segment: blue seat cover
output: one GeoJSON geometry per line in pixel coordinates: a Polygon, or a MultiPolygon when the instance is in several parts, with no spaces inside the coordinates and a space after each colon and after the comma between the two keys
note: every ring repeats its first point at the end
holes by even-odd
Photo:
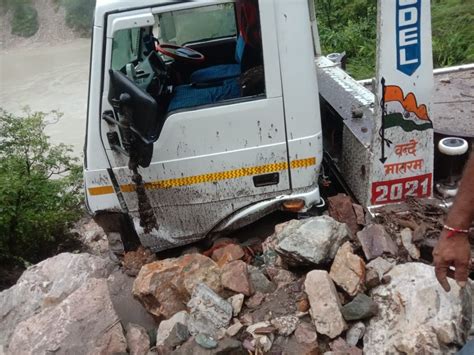
{"type": "Polygon", "coordinates": [[[223,100],[227,100],[237,98],[241,96],[241,90],[239,82],[237,79],[227,79],[217,86],[207,87],[196,87],[192,85],[180,85],[174,88],[174,95],[168,107],[168,112],[185,108],[212,104],[223,100]]]}
{"type": "Polygon", "coordinates": [[[215,81],[221,79],[228,79],[228,78],[240,76],[241,72],[241,63],[245,48],[245,43],[243,37],[239,36],[236,43],[235,55],[235,59],[238,64],[225,64],[213,66],[195,71],[190,78],[190,83],[201,83],[215,81]]]}
{"type": "Polygon", "coordinates": [[[223,64],[197,70],[192,74],[190,79],[191,83],[202,83],[215,81],[221,79],[227,79],[232,77],[236,77],[240,76],[241,72],[241,64],[223,64]]]}

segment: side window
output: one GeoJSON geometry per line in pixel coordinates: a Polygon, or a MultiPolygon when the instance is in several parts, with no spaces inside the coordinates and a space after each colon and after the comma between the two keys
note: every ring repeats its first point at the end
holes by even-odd
{"type": "Polygon", "coordinates": [[[158,38],[160,42],[180,45],[220,38],[231,37],[235,36],[237,32],[234,3],[222,4],[202,7],[186,10],[175,11],[158,14],[158,22],[160,26],[158,33],[158,38]]]}
{"type": "Polygon", "coordinates": [[[138,58],[140,42],[140,28],[134,28],[128,29],[120,30],[114,33],[113,43],[112,50],[112,69],[119,70],[124,67],[128,63],[137,60],[138,58]]]}

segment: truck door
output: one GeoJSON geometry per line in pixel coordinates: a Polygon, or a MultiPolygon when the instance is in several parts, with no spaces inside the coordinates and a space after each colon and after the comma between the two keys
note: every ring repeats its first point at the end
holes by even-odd
{"type": "Polygon", "coordinates": [[[143,244],[155,250],[161,250],[200,239],[221,221],[243,207],[290,191],[289,166],[278,54],[272,3],[262,1],[257,17],[262,62],[235,77],[222,79],[225,83],[206,92],[212,94],[215,90],[234,91],[233,96],[214,97],[211,101],[193,100],[204,92],[186,78],[186,73],[198,69],[161,56],[168,70],[169,80],[166,85],[167,94],[154,96],[159,104],[169,99],[169,107],[174,106],[163,114],[164,123],[159,137],[154,144],[150,166],[139,169],[158,227],[149,232],[140,226],[139,209],[136,188],[131,179],[132,174],[127,165],[129,160],[118,126],[110,120],[110,115],[117,116],[108,100],[109,80],[109,69],[121,70],[124,74],[131,66],[137,68],[144,59],[143,50],[144,36],[151,35],[178,46],[206,48],[206,44],[215,45],[216,41],[234,43],[228,47],[234,50],[243,33],[236,19],[236,6],[233,2],[199,6],[194,2],[189,2],[109,15],[103,76],[102,113],[109,116],[108,121],[102,120],[102,137],[109,161],[122,195],[143,244]],[[251,83],[253,71],[264,83],[261,92],[243,93],[241,83],[247,78],[251,83]],[[239,91],[235,92],[235,85],[239,85],[239,91]],[[166,24],[166,36],[163,29],[166,24]]]}

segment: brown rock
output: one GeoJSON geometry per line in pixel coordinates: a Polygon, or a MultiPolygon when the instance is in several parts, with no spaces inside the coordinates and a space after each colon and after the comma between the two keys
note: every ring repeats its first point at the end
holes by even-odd
{"type": "Polygon", "coordinates": [[[143,266],[156,260],[156,255],[149,250],[141,246],[135,251],[132,251],[125,253],[122,264],[123,264],[123,268],[125,273],[130,276],[137,276],[140,270],[143,266]]]}
{"type": "Polygon", "coordinates": [[[384,226],[377,224],[371,224],[366,227],[361,231],[357,233],[357,237],[361,245],[367,260],[370,260],[375,258],[384,254],[390,254],[394,256],[398,255],[398,250],[397,246],[385,230],[384,226]]]}
{"type": "Polygon", "coordinates": [[[150,340],[148,335],[146,329],[140,326],[135,324],[129,323],[126,328],[126,337],[129,350],[131,355],[146,355],[150,349],[150,340]]]}
{"type": "Polygon", "coordinates": [[[304,312],[302,313],[309,311],[310,307],[309,302],[307,297],[305,297],[300,299],[296,301],[297,306],[297,310],[300,312],[304,312]]]}
{"type": "Polygon", "coordinates": [[[297,278],[294,274],[287,270],[275,267],[267,267],[266,269],[267,273],[272,281],[277,285],[277,288],[281,288],[281,287],[293,282],[297,280],[297,278]]]}
{"type": "Polygon", "coordinates": [[[347,242],[339,248],[330,270],[330,277],[335,283],[346,291],[349,295],[354,296],[361,291],[365,280],[365,263],[360,257],[354,254],[350,243],[347,242]]]}
{"type": "Polygon", "coordinates": [[[249,308],[257,308],[263,301],[265,299],[265,295],[259,292],[257,292],[245,302],[246,306],[249,308]]]}
{"type": "Polygon", "coordinates": [[[330,347],[333,353],[337,354],[354,355],[362,355],[362,350],[354,346],[349,346],[343,338],[338,338],[331,343],[330,342],[330,347]]]}
{"type": "Polygon", "coordinates": [[[352,201],[350,197],[344,194],[340,193],[340,194],[328,198],[329,211],[329,215],[337,221],[342,223],[346,223],[352,234],[353,238],[359,230],[358,219],[354,210],[352,201]]]}
{"type": "Polygon", "coordinates": [[[360,205],[356,204],[352,204],[354,212],[356,216],[356,220],[358,225],[364,226],[366,224],[365,219],[365,215],[364,208],[360,205]]]}
{"type": "Polygon", "coordinates": [[[305,292],[307,293],[310,304],[310,314],[314,322],[317,332],[328,336],[331,338],[335,338],[341,334],[347,327],[341,312],[341,305],[338,298],[337,292],[333,283],[327,272],[322,270],[313,270],[307,274],[305,282],[305,292]]]}
{"type": "Polygon", "coordinates": [[[305,322],[301,322],[298,326],[295,331],[295,337],[298,343],[303,344],[309,344],[316,343],[317,341],[317,334],[315,329],[313,325],[309,323],[305,322]]]}
{"type": "Polygon", "coordinates": [[[247,264],[241,260],[237,260],[229,263],[225,265],[222,269],[222,274],[221,278],[222,286],[225,288],[235,292],[244,294],[245,296],[249,296],[253,293],[250,282],[248,273],[247,264]]]}
{"type": "Polygon", "coordinates": [[[225,246],[224,246],[213,251],[212,256],[211,256],[213,260],[217,262],[226,254],[228,254],[228,262],[236,260],[243,258],[245,254],[243,250],[239,245],[235,244],[229,244],[225,246]]]}
{"type": "Polygon", "coordinates": [[[134,283],[133,290],[133,294],[152,315],[168,318],[174,314],[184,309],[196,284],[203,283],[210,287],[212,290],[218,293],[222,291],[222,286],[220,282],[221,271],[213,260],[205,256],[198,254],[188,254],[180,257],[153,262],[142,267],[139,274],[134,283]]]}

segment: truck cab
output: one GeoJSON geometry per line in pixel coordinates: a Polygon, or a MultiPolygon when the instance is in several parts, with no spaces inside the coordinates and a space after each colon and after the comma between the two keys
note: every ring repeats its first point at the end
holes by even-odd
{"type": "Polygon", "coordinates": [[[315,58],[318,46],[311,0],[278,1],[258,0],[203,0],[188,2],[171,2],[163,0],[97,0],[93,32],[84,170],[87,207],[108,234],[112,245],[119,252],[138,240],[144,246],[159,251],[198,241],[212,234],[231,230],[248,224],[277,209],[304,211],[321,202],[318,184],[318,176],[322,159],[322,137],[315,58]]]}

